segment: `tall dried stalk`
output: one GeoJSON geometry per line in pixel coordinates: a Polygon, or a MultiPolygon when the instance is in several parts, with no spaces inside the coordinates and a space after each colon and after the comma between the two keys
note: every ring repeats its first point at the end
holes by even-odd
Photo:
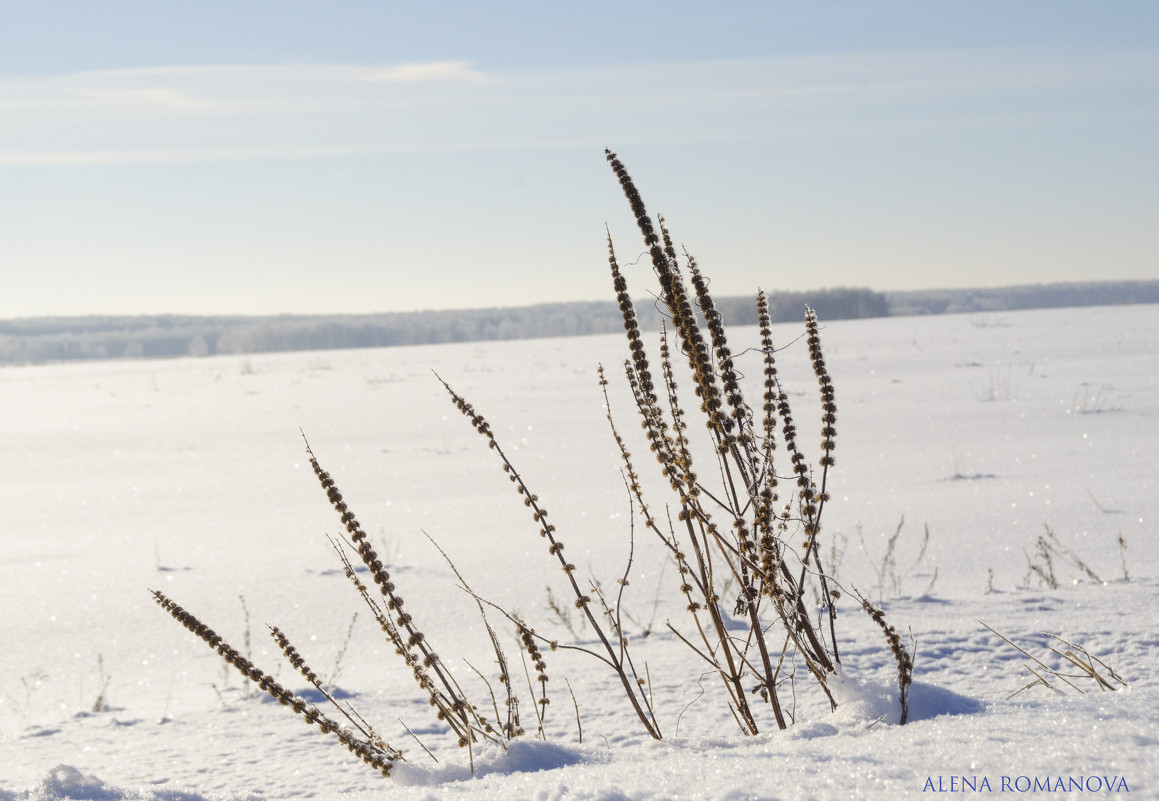
{"type": "MultiPolygon", "coordinates": [[[[439,378],[455,405],[500,458],[504,471],[529,509],[542,537],[548,544],[548,551],[560,564],[575,598],[575,607],[582,613],[600,641],[602,652],[579,648],[604,662],[615,672],[622,685],[630,705],[650,736],[660,740],[661,733],[653,712],[645,680],[639,676],[629,653],[626,639],[616,631],[610,636],[591,607],[592,599],[581,587],[575,573],[577,567],[564,556],[564,543],[559,539],[555,526],[547,522],[548,512],[541,503],[538,496],[529,489],[521,475],[506,455],[494,435],[489,424],[479,412],[446,382],[439,378]]],[[[519,620],[509,615],[519,627],[526,647],[529,638],[545,639],[536,635],[519,620]]]]}
{"type": "MultiPolygon", "coordinates": [[[[316,706],[295,695],[244,657],[211,629],[190,613],[159,591],[152,591],[155,600],[168,614],[212,648],[247,679],[256,683],[264,691],[297,714],[309,725],[317,726],[323,733],[332,734],[350,751],[369,767],[388,777],[395,761],[404,761],[402,752],[389,746],[368,726],[343,712],[355,727],[357,734],[339,724],[319,711],[316,706]]],[[[279,630],[272,629],[273,635],[294,667],[302,672],[318,687],[317,680],[279,630]]]]}

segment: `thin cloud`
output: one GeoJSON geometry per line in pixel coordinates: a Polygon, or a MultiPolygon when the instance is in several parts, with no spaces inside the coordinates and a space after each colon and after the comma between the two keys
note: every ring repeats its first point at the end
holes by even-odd
{"type": "MultiPolygon", "coordinates": [[[[0,166],[95,164],[263,158],[304,158],[338,154],[517,147],[567,147],[583,143],[689,140],[714,141],[836,135],[846,136],[956,126],[1020,124],[1010,115],[1010,98],[1033,98],[1045,107],[1034,110],[1043,120],[1084,113],[1074,94],[1111,88],[1152,92],[1159,83],[1159,53],[1078,53],[985,50],[850,54],[703,62],[683,62],[543,71],[484,72],[465,60],[391,65],[214,65],[86,72],[46,78],[0,79],[0,105],[7,127],[0,151],[0,166]]],[[[1124,100],[1117,113],[1138,113],[1124,100]]]]}
{"type": "Polygon", "coordinates": [[[445,82],[453,81],[458,82],[478,83],[486,81],[487,75],[474,68],[471,62],[461,61],[437,62],[406,64],[380,69],[372,69],[362,76],[362,80],[398,83],[445,82]]]}
{"type": "Polygon", "coordinates": [[[211,102],[197,100],[175,90],[162,88],[141,88],[139,89],[106,89],[76,90],[76,94],[92,105],[130,110],[138,112],[146,112],[153,109],[164,111],[205,111],[217,108],[218,104],[211,102]]]}

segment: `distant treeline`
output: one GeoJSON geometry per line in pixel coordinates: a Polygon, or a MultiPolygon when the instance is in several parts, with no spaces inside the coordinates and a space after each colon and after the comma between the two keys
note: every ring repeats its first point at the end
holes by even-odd
{"type": "MultiPolygon", "coordinates": [[[[402,312],[365,315],[306,315],[205,317],[176,315],[117,317],[34,318],[0,321],[0,363],[13,364],[89,359],[153,358],[392,346],[612,333],[623,329],[619,310],[612,302],[569,302],[510,308],[402,312]]],[[[813,307],[823,321],[907,314],[986,312],[1029,308],[1159,302],[1159,281],[1079,284],[1063,284],[986,289],[880,293],[860,287],[777,293],[769,297],[773,322],[802,320],[805,304],[813,307]]],[[[715,300],[726,325],[749,325],[757,323],[753,297],[723,297],[715,300]]],[[[662,317],[655,301],[648,298],[636,301],[642,327],[659,328],[662,317]]]]}
{"type": "Polygon", "coordinates": [[[1120,281],[1108,282],[1061,283],[975,289],[926,290],[885,293],[892,315],[979,313],[1025,309],[1159,303],[1159,281],[1120,281]]]}

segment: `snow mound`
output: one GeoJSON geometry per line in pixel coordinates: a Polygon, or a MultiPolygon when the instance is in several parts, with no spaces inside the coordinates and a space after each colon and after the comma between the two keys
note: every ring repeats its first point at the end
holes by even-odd
{"type": "Polygon", "coordinates": [[[474,779],[493,774],[506,775],[547,771],[584,762],[598,761],[584,747],[564,746],[549,742],[517,740],[509,743],[506,749],[490,744],[475,748],[472,756],[464,750],[455,762],[431,768],[419,768],[403,764],[396,765],[392,772],[392,780],[399,784],[419,786],[431,786],[445,783],[472,780],[471,758],[474,762],[474,779]]]}
{"type": "Polygon", "coordinates": [[[224,801],[228,799],[255,799],[259,797],[252,794],[223,796],[218,794],[205,795],[173,790],[158,791],[126,788],[109,785],[93,775],[85,774],[74,766],[61,764],[49,770],[38,786],[22,792],[11,792],[0,790],[0,801],[54,801],[66,799],[74,799],[86,801],[211,801],[224,801]]]}
{"type": "MultiPolygon", "coordinates": [[[[831,686],[838,706],[834,719],[846,722],[878,720],[898,724],[900,716],[899,691],[896,683],[885,680],[864,680],[843,676],[831,686]]],[[[986,705],[982,702],[941,687],[923,682],[916,681],[910,686],[908,722],[913,722],[948,715],[977,714],[985,710],[986,705]]]]}

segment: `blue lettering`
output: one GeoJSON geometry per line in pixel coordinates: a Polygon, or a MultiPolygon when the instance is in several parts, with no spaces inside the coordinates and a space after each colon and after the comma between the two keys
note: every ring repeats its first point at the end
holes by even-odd
{"type": "Polygon", "coordinates": [[[1007,792],[1012,791],[1010,777],[1006,776],[1001,776],[1001,783],[1000,792],[1007,792]]]}

